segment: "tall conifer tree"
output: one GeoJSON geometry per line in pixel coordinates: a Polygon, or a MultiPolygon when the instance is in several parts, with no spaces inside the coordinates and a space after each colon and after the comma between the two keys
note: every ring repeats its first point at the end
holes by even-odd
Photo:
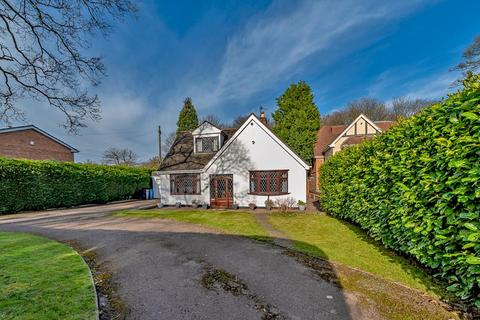
{"type": "Polygon", "coordinates": [[[177,133],[181,131],[186,131],[193,130],[198,127],[198,118],[197,113],[190,97],[186,97],[184,101],[183,107],[179,114],[177,124],[177,133]]]}
{"type": "Polygon", "coordinates": [[[298,154],[302,158],[309,163],[313,155],[313,147],[315,143],[317,132],[320,126],[320,114],[313,100],[313,94],[309,85],[302,81],[297,82],[299,83],[294,83],[279,97],[276,100],[278,108],[272,115],[275,122],[273,129],[274,133],[298,154]]]}

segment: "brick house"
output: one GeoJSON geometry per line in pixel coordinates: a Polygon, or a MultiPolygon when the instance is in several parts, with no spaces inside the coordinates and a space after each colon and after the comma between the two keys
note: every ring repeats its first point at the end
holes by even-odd
{"type": "Polygon", "coordinates": [[[0,129],[0,156],[12,158],[18,158],[40,160],[54,160],[64,162],[74,162],[74,154],[80,151],[33,125],[23,126],[0,129]]]}
{"type": "Polygon", "coordinates": [[[325,125],[320,128],[317,134],[317,139],[314,148],[314,157],[312,163],[313,164],[310,179],[310,191],[314,192],[318,190],[318,171],[321,165],[331,156],[346,147],[358,144],[367,139],[371,139],[372,137],[389,129],[389,128],[396,123],[392,121],[372,121],[362,114],[361,113],[353,122],[348,125],[325,125]]]}

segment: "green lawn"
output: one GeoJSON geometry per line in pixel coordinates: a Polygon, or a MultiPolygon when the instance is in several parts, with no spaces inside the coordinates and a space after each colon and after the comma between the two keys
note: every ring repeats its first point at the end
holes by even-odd
{"type": "Polygon", "coordinates": [[[0,232],[0,319],[96,319],[96,307],[94,289],[87,266],[81,257],[69,247],[58,242],[41,237],[20,233],[0,232]]]}
{"type": "Polygon", "coordinates": [[[230,234],[246,236],[251,238],[260,239],[268,239],[268,234],[257,222],[255,218],[249,212],[233,211],[196,210],[173,210],[163,209],[161,210],[127,210],[116,213],[117,216],[128,217],[155,218],[167,219],[196,224],[207,227],[230,234]]]}
{"type": "Polygon", "coordinates": [[[350,224],[326,215],[290,213],[286,214],[274,213],[269,215],[269,222],[276,228],[283,231],[292,239],[297,250],[375,274],[387,279],[401,283],[410,287],[435,294],[439,289],[424,271],[413,265],[404,258],[397,255],[371,240],[364,232],[357,227],[350,224]]]}

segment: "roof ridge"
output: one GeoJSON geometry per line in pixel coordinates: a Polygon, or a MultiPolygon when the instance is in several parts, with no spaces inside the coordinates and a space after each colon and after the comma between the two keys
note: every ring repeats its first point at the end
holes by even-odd
{"type": "Polygon", "coordinates": [[[34,130],[61,145],[62,145],[74,153],[78,153],[80,151],[79,150],[71,146],[62,140],[54,136],[40,128],[32,124],[28,125],[14,127],[0,129],[0,134],[5,133],[20,131],[27,130],[34,130]]]}

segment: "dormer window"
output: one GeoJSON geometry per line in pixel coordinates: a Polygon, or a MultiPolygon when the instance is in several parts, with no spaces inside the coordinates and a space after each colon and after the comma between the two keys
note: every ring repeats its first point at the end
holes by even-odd
{"type": "Polygon", "coordinates": [[[195,141],[196,148],[196,152],[199,153],[204,153],[217,152],[219,148],[219,138],[218,136],[214,136],[212,137],[197,137],[195,141]]]}
{"type": "Polygon", "coordinates": [[[222,134],[222,130],[216,127],[207,121],[204,121],[199,127],[195,129],[192,133],[194,140],[194,149],[195,153],[213,153],[218,151],[222,145],[224,141],[224,135],[222,134]]]}

